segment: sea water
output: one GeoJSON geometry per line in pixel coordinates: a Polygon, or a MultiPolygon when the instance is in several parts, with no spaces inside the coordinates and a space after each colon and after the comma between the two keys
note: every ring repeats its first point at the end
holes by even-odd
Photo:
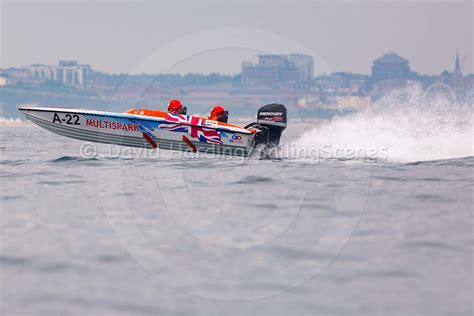
{"type": "Polygon", "coordinates": [[[418,92],[411,91],[409,97],[385,99],[369,110],[320,123],[290,123],[283,139],[280,159],[268,160],[199,156],[89,144],[56,135],[27,123],[7,122],[0,126],[1,230],[0,257],[1,315],[58,315],[472,315],[473,185],[472,106],[442,102],[422,104],[418,92]],[[83,149],[92,145],[93,155],[83,149]]]}

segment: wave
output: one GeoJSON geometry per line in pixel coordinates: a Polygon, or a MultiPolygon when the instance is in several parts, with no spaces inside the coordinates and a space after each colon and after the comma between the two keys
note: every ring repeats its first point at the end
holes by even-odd
{"type": "Polygon", "coordinates": [[[414,85],[405,89],[396,91],[381,98],[368,109],[349,116],[337,117],[302,135],[296,142],[296,148],[304,150],[315,150],[323,153],[323,157],[343,159],[368,159],[383,160],[393,162],[407,162],[448,159],[473,156],[473,103],[458,103],[455,97],[443,90],[429,92],[418,85],[414,85]]]}
{"type": "Polygon", "coordinates": [[[50,161],[50,162],[55,163],[59,163],[76,162],[99,161],[99,159],[95,157],[87,157],[89,158],[81,157],[67,156],[64,156],[57,158],[50,161]]]}

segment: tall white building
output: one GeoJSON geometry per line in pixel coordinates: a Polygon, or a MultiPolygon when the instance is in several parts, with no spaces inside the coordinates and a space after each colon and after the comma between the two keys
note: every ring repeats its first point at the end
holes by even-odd
{"type": "Polygon", "coordinates": [[[67,85],[76,86],[85,86],[89,84],[89,81],[91,69],[89,65],[78,64],[78,61],[60,61],[58,65],[51,65],[33,64],[28,67],[28,71],[29,70],[33,79],[42,80],[50,80],[60,82],[67,85]]]}

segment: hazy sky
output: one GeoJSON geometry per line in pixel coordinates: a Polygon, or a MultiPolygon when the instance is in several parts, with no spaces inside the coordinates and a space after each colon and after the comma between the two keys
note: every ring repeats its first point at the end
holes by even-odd
{"type": "Polygon", "coordinates": [[[284,53],[301,51],[314,54],[316,60],[315,71],[350,71],[369,74],[372,60],[391,49],[411,61],[412,70],[422,73],[439,74],[443,69],[453,70],[456,50],[464,57],[464,73],[473,73],[473,1],[283,1],[274,2],[266,1],[240,2],[220,1],[176,1],[172,2],[154,1],[137,2],[123,1],[3,1],[1,3],[1,16],[0,67],[27,65],[33,63],[55,64],[59,59],[76,59],[98,70],[110,72],[217,72],[238,73],[242,60],[252,59],[258,52],[284,53]]]}

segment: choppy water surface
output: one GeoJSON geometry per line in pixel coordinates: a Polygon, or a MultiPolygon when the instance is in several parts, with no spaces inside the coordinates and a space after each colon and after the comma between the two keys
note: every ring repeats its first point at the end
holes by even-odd
{"type": "MultiPolygon", "coordinates": [[[[456,147],[452,157],[433,157],[432,161],[418,161],[411,156],[401,162],[400,154],[393,160],[298,159],[294,157],[278,160],[188,158],[184,160],[163,151],[161,157],[113,156],[107,154],[108,146],[100,146],[97,158],[84,158],[79,154],[82,142],[64,138],[25,124],[0,126],[1,228],[1,310],[4,315],[28,314],[43,315],[353,315],[472,315],[472,252],[473,158],[471,144],[456,147]],[[467,151],[469,158],[454,157],[467,151]]],[[[316,140],[314,131],[301,136],[300,128],[290,127],[285,140],[303,147],[316,140]]],[[[439,151],[411,145],[423,151],[422,160],[439,151]]]]}

